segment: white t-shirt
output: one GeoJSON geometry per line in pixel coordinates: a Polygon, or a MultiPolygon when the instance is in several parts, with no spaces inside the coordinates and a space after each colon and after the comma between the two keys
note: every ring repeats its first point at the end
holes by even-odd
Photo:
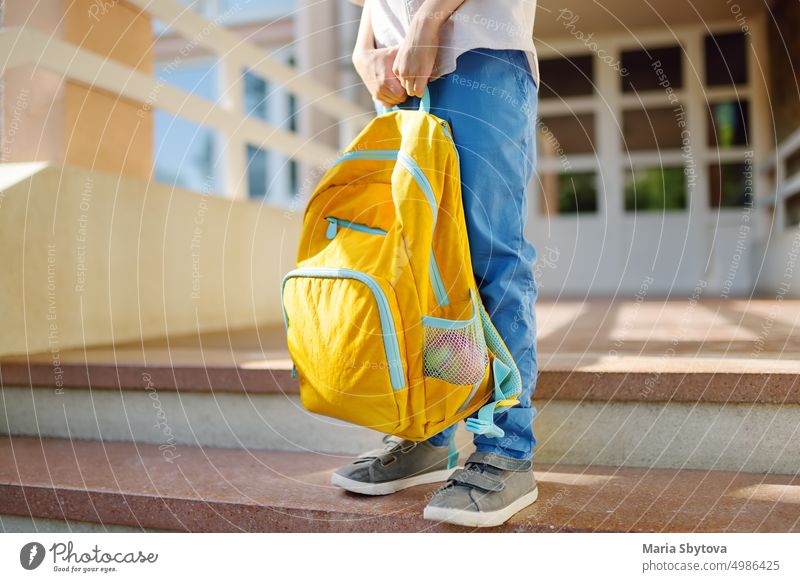
{"type": "MultiPolygon", "coordinates": [[[[538,67],[533,39],[533,31],[536,7],[536,0],[465,0],[442,26],[440,33],[440,47],[431,79],[435,79],[455,70],[457,57],[463,53],[476,48],[497,49],[518,49],[526,52],[534,79],[538,82],[538,67]]],[[[394,46],[400,44],[413,16],[421,6],[424,0],[370,0],[372,8],[372,24],[377,47],[394,46]]],[[[356,0],[359,5],[364,0],[356,0]]]]}

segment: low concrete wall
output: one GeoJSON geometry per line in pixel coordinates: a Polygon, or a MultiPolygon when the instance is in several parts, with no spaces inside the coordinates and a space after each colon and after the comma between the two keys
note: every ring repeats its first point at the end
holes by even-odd
{"type": "Polygon", "coordinates": [[[3,271],[0,284],[0,355],[51,351],[56,362],[60,349],[161,336],[275,323],[280,322],[279,287],[282,274],[293,267],[302,215],[249,202],[236,201],[194,193],[136,179],[102,174],[72,167],[54,167],[41,164],[7,164],[0,167],[0,254],[3,271]]]}

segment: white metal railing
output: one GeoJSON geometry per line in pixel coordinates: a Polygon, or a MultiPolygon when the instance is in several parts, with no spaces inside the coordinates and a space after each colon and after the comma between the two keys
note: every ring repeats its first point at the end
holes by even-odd
{"type": "MultiPolygon", "coordinates": [[[[217,102],[195,96],[122,64],[29,27],[14,27],[0,30],[0,75],[8,68],[27,65],[48,70],[65,78],[98,88],[142,104],[142,110],[157,109],[220,132],[225,139],[227,194],[237,197],[244,197],[246,162],[244,154],[245,144],[276,152],[313,166],[325,165],[337,155],[335,148],[316,142],[295,132],[282,129],[260,119],[246,115],[242,104],[244,99],[242,83],[238,83],[238,90],[217,102]]],[[[256,45],[223,28],[219,22],[207,20],[187,7],[172,0],[128,0],[134,5],[164,22],[183,37],[211,51],[230,73],[229,78],[241,78],[243,70],[249,70],[304,100],[304,107],[311,107],[345,123],[371,113],[359,105],[336,94],[337,90],[314,80],[312,76],[299,74],[294,68],[268,56],[256,45]]]]}
{"type": "Polygon", "coordinates": [[[780,144],[764,166],[764,172],[772,172],[773,182],[772,196],[765,200],[765,204],[774,208],[777,225],[786,225],[784,220],[786,200],[793,195],[800,193],[800,169],[790,174],[787,165],[789,158],[800,153],[800,129],[798,129],[780,144]]]}
{"type": "Polygon", "coordinates": [[[162,21],[184,38],[208,49],[226,63],[237,69],[245,68],[293,93],[304,97],[317,109],[339,120],[345,120],[368,113],[363,107],[336,95],[336,90],[317,81],[310,75],[300,75],[294,68],[267,56],[262,49],[253,43],[243,40],[239,35],[226,29],[214,21],[210,21],[196,13],[192,9],[173,0],[128,0],[128,2],[162,21]]]}

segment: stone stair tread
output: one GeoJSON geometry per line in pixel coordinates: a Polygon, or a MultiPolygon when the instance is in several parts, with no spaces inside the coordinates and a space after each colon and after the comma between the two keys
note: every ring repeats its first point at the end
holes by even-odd
{"type": "MultiPolygon", "coordinates": [[[[421,520],[421,510],[435,485],[416,487],[391,496],[372,498],[347,493],[329,485],[330,472],[349,458],[322,454],[187,447],[167,448],[173,461],[166,460],[163,446],[113,442],[75,441],[29,437],[1,437],[0,442],[0,513],[168,530],[213,531],[459,531],[455,528],[421,520]]],[[[602,531],[707,532],[800,531],[800,477],[715,471],[646,469],[544,464],[535,466],[541,495],[538,502],[512,519],[501,531],[602,531]]]]}
{"type": "MultiPolygon", "coordinates": [[[[695,303],[679,300],[593,299],[586,301],[538,301],[537,308],[540,375],[536,391],[537,400],[562,400],[800,404],[800,361],[794,356],[800,349],[800,334],[794,333],[800,312],[800,300],[781,301],[730,299],[723,300],[703,299],[695,303]]],[[[254,393],[297,393],[298,383],[290,377],[291,366],[282,324],[257,328],[248,328],[77,349],[63,349],[56,352],[0,358],[0,386],[143,389],[151,384],[161,390],[241,392],[254,393]]]]}
{"type": "MultiPolygon", "coordinates": [[[[291,378],[291,361],[284,345],[283,329],[272,327],[186,337],[156,339],[143,343],[60,351],[57,370],[51,353],[0,358],[0,386],[144,389],[150,385],[162,390],[205,391],[260,393],[298,393],[298,382],[291,378]]],[[[611,355],[607,352],[549,352],[540,349],[540,373],[536,394],[538,400],[648,401],[784,404],[800,404],[800,361],[775,354],[747,358],[744,354],[709,352],[699,355],[660,356],[649,353],[611,355]]]]}

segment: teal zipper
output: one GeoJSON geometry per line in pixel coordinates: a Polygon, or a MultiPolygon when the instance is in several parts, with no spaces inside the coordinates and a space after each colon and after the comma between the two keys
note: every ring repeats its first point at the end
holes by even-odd
{"type": "Polygon", "coordinates": [[[458,151],[451,133],[447,126],[447,122],[443,121],[440,124],[447,138],[453,146],[459,163],[459,170],[460,168],[460,157],[458,151]]]}
{"type": "Polygon", "coordinates": [[[356,280],[366,285],[374,295],[378,307],[388,368],[393,391],[399,390],[405,387],[406,382],[394,320],[386,294],[374,278],[361,272],[350,269],[334,268],[321,268],[307,267],[293,270],[286,274],[283,279],[281,289],[281,303],[286,329],[288,334],[289,322],[283,299],[283,295],[286,282],[292,278],[316,278],[349,279],[356,280]]]}
{"type": "MultiPolygon", "coordinates": [[[[435,229],[438,213],[438,207],[432,187],[427,177],[414,159],[408,154],[401,150],[354,150],[344,154],[334,162],[334,166],[342,162],[355,159],[370,160],[396,160],[409,172],[425,195],[431,209],[435,229]]],[[[434,294],[438,305],[443,307],[449,305],[450,301],[434,255],[432,249],[429,267],[429,273],[434,294]]]]}
{"type": "Polygon", "coordinates": [[[452,135],[449,129],[448,128],[447,122],[443,121],[440,124],[449,141],[455,145],[454,142],[452,135]]]}
{"type": "Polygon", "coordinates": [[[386,236],[387,232],[382,229],[371,227],[361,224],[329,216],[324,219],[330,223],[326,232],[326,237],[330,240],[336,237],[338,228],[344,228],[367,234],[382,236],[386,236]]]}

